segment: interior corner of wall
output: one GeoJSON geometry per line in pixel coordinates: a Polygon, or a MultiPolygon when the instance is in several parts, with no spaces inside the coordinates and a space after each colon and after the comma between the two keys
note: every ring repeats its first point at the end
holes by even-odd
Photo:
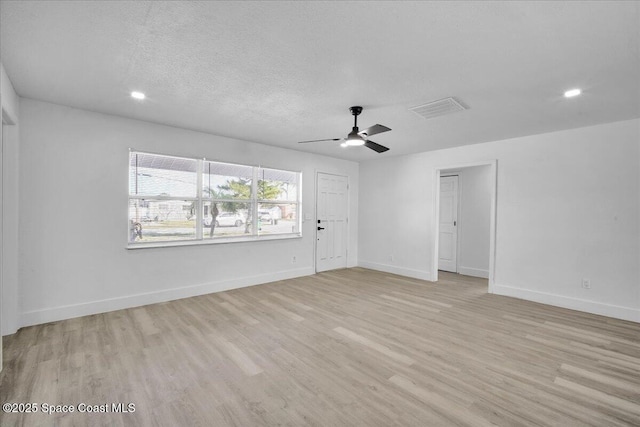
{"type": "Polygon", "coordinates": [[[14,125],[18,123],[19,97],[15,91],[12,83],[3,65],[0,62],[0,84],[2,92],[1,99],[2,120],[4,124],[14,125]]]}

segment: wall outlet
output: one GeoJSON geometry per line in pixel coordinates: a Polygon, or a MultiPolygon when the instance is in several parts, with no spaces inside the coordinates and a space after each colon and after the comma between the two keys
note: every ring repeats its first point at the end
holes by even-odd
{"type": "Polygon", "coordinates": [[[394,261],[394,257],[393,255],[389,255],[389,261],[393,262],[394,261]]]}
{"type": "Polygon", "coordinates": [[[582,281],[582,288],[587,289],[591,289],[591,283],[589,279],[583,278],[582,281]]]}
{"type": "Polygon", "coordinates": [[[295,264],[297,261],[296,256],[293,256],[292,259],[292,264],[295,264]]]}

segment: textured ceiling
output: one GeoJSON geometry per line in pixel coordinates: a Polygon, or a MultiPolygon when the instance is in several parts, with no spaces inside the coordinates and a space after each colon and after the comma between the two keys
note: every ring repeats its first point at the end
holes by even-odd
{"type": "Polygon", "coordinates": [[[0,57],[19,95],[75,107],[359,161],[386,156],[425,151],[640,117],[640,2],[201,2],[1,1],[0,57]],[[295,141],[346,136],[353,122],[347,107],[362,104],[361,128],[381,122],[394,130],[371,139],[392,149],[380,155],[363,147],[341,148],[334,142],[299,145],[295,141]],[[407,109],[452,95],[471,109],[426,121],[407,109]],[[585,94],[575,99],[563,99],[563,90],[580,86],[585,94]],[[132,90],[142,91],[149,97],[141,103],[128,97],[132,90]]]}

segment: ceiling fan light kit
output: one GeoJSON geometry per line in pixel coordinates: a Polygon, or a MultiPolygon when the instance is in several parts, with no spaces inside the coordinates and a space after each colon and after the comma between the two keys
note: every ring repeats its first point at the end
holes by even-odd
{"type": "Polygon", "coordinates": [[[357,123],[357,116],[362,112],[363,108],[360,106],[354,106],[349,108],[354,118],[354,125],[351,132],[347,136],[346,138],[338,138],[318,140],[300,141],[299,143],[321,142],[328,141],[343,141],[340,145],[342,147],[359,146],[364,146],[377,152],[378,154],[389,150],[389,148],[376,143],[367,139],[369,136],[385,132],[392,130],[384,125],[377,124],[361,131],[360,132],[357,123]]]}
{"type": "Polygon", "coordinates": [[[360,146],[365,144],[365,140],[359,135],[358,135],[356,130],[353,130],[348,136],[345,142],[346,146],[360,146]]]}

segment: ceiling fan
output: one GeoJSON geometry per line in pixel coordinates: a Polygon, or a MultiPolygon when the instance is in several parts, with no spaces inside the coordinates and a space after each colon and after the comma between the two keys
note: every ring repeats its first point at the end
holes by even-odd
{"type": "Polygon", "coordinates": [[[351,146],[364,146],[373,150],[379,153],[381,153],[389,150],[390,149],[367,139],[371,136],[392,130],[384,125],[377,124],[361,131],[359,131],[357,124],[357,116],[362,112],[363,108],[360,106],[353,106],[349,108],[354,118],[354,125],[351,132],[344,138],[325,139],[304,141],[300,141],[299,143],[304,143],[330,141],[345,141],[340,145],[344,147],[351,146]]]}

